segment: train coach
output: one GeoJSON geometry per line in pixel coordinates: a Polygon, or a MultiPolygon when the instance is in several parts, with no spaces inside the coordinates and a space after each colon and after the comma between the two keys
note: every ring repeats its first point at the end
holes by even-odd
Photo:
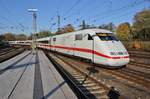
{"type": "Polygon", "coordinates": [[[87,59],[97,64],[100,64],[106,67],[118,67],[125,66],[129,61],[129,55],[127,51],[121,42],[115,37],[114,33],[104,29],[84,29],[86,30],[82,30],[74,32],[67,33],[50,37],[39,39],[37,40],[38,44],[37,46],[41,48],[42,48],[70,55],[87,59]]]}

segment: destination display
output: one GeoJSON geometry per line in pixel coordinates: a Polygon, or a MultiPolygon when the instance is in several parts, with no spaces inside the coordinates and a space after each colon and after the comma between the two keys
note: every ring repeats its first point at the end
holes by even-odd
{"type": "Polygon", "coordinates": [[[96,33],[97,36],[112,36],[112,34],[108,33],[96,33]]]}

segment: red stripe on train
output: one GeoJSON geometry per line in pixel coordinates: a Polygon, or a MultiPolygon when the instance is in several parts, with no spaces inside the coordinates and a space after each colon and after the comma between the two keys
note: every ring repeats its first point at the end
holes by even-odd
{"type": "MultiPolygon", "coordinates": [[[[48,47],[51,48],[49,47],[58,48],[69,50],[73,50],[83,52],[90,53],[94,53],[96,55],[107,58],[112,59],[116,59],[125,58],[129,58],[129,56],[125,56],[121,57],[120,56],[114,57],[110,57],[112,56],[105,55],[96,51],[92,52],[94,51],[90,49],[80,48],[67,47],[61,46],[56,46],[44,45],[44,47],[48,47]]],[[[42,46],[43,46],[43,45],[42,44],[42,46]]]]}

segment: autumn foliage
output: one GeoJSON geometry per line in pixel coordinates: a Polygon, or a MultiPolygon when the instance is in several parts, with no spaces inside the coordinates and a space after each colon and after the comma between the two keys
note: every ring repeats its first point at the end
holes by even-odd
{"type": "Polygon", "coordinates": [[[118,38],[120,38],[122,40],[129,40],[129,36],[131,32],[130,24],[126,22],[121,24],[120,24],[117,29],[116,31],[118,38]]]}
{"type": "Polygon", "coordinates": [[[132,31],[133,29],[133,37],[134,39],[145,40],[150,40],[150,9],[145,9],[147,10],[144,10],[138,13],[134,16],[134,21],[132,31]]]}
{"type": "Polygon", "coordinates": [[[63,28],[59,29],[56,33],[56,34],[60,34],[67,33],[75,31],[74,27],[70,24],[69,24],[63,28]]]}

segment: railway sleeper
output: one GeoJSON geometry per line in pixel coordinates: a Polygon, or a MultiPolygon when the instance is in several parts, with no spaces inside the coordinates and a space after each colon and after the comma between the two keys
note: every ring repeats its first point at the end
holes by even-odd
{"type": "Polygon", "coordinates": [[[109,99],[107,95],[105,95],[97,97],[97,99],[109,99]]]}
{"type": "Polygon", "coordinates": [[[75,80],[79,81],[77,82],[81,82],[86,78],[79,78],[75,80]]]}
{"type": "Polygon", "coordinates": [[[87,88],[88,87],[89,88],[93,88],[91,87],[98,86],[94,83],[85,85],[83,84],[84,85],[80,84],[79,86],[83,86],[87,88]]]}
{"type": "Polygon", "coordinates": [[[93,88],[88,88],[86,89],[92,91],[99,90],[105,90],[101,87],[97,86],[93,88]]]}
{"type": "Polygon", "coordinates": [[[81,75],[77,76],[72,76],[76,79],[84,79],[86,77],[82,75],[80,76],[81,75]]]}
{"type": "Polygon", "coordinates": [[[88,89],[90,88],[81,87],[81,88],[87,96],[92,94],[98,99],[107,99],[108,98],[107,95],[107,91],[102,88],[98,87],[93,88],[91,89],[92,88],[88,89]],[[94,89],[94,90],[93,91],[93,89],[94,89]]]}
{"type": "Polygon", "coordinates": [[[74,74],[70,73],[75,77],[86,77],[84,75],[80,74],[74,74]]]}
{"type": "Polygon", "coordinates": [[[80,82],[83,82],[84,80],[84,84],[86,82],[90,83],[88,82],[94,82],[92,81],[87,77],[83,76],[82,77],[76,78],[75,79],[80,82]]]}
{"type": "Polygon", "coordinates": [[[85,84],[87,84],[94,83],[90,80],[86,80],[82,83],[85,84]]]}
{"type": "Polygon", "coordinates": [[[83,86],[89,87],[87,86],[96,86],[96,84],[94,83],[87,83],[89,84],[83,83],[83,86]]]}

